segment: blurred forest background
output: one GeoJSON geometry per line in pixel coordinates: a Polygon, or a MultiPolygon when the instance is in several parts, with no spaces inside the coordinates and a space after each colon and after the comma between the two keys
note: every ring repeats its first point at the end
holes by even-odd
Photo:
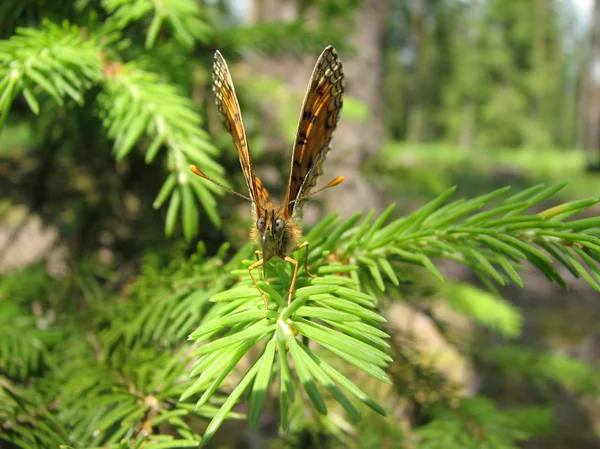
{"type": "MultiPolygon", "coordinates": [[[[240,101],[255,169],[277,199],[283,197],[299,110],[314,61],[327,44],[336,46],[346,73],[344,108],[324,170],[326,179],[345,174],[347,182],[308,203],[303,221],[307,230],[333,211],[344,217],[397,203],[393,217],[406,215],[454,184],[459,197],[469,198],[510,184],[512,194],[540,183],[570,182],[547,206],[600,194],[600,2],[569,0],[187,0],[5,1],[0,2],[0,285],[0,447],[106,446],[136,435],[118,433],[111,393],[120,389],[140,397],[159,397],[166,384],[152,384],[158,369],[172,369],[172,379],[187,378],[189,367],[177,357],[188,349],[187,335],[198,325],[207,303],[192,312],[177,309],[159,326],[141,311],[150,307],[163,311],[161,300],[184,273],[220,273],[252,255],[248,239],[250,205],[188,174],[190,162],[243,193],[245,185],[235,150],[218,117],[211,88],[212,56],[218,48],[228,61],[240,101]]],[[[211,444],[215,447],[380,447],[600,448],[600,401],[598,397],[600,297],[589,284],[565,271],[568,292],[533,269],[522,274],[524,286],[489,287],[466,267],[445,262],[437,266],[446,279],[444,285],[426,271],[407,266],[401,286],[384,295],[381,306],[392,340],[391,389],[365,380],[365,390],[386,400],[388,417],[367,414],[353,427],[338,415],[321,416],[300,410],[295,428],[285,436],[278,434],[277,401],[268,402],[258,427],[250,430],[245,420],[227,422],[211,444]]],[[[201,415],[189,425],[198,433],[207,423],[201,415]]],[[[176,402],[181,392],[176,388],[160,400],[176,402]]],[[[174,433],[164,422],[154,432],[174,433]]],[[[598,207],[585,211],[588,217],[597,216],[598,207]]]]}

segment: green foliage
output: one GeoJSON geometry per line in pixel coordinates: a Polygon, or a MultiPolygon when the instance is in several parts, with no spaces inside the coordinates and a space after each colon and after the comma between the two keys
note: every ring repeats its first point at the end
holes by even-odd
{"type": "Polygon", "coordinates": [[[145,21],[152,16],[146,36],[145,45],[147,49],[151,48],[155,45],[158,36],[164,25],[168,25],[168,29],[173,35],[177,42],[187,47],[192,47],[196,41],[205,42],[212,28],[202,19],[202,11],[197,3],[189,0],[169,0],[158,3],[151,0],[104,0],[103,5],[107,12],[111,15],[109,25],[118,30],[123,30],[132,22],[145,21]]]}
{"type": "Polygon", "coordinates": [[[2,62],[0,70],[0,128],[4,123],[14,100],[21,92],[33,112],[39,115],[40,107],[35,91],[51,96],[61,107],[69,97],[81,105],[85,91],[102,78],[102,62],[99,56],[104,47],[95,39],[86,40],[82,38],[80,29],[65,22],[62,27],[47,21],[41,30],[19,28],[18,34],[9,40],[0,42],[0,58],[2,62]]]}
{"type": "MultiPolygon", "coordinates": [[[[227,268],[220,265],[224,252],[218,254],[219,259],[204,259],[201,249],[188,261],[175,260],[169,267],[157,271],[149,261],[144,266],[144,274],[132,287],[128,301],[121,303],[100,292],[100,296],[89,293],[95,290],[95,280],[85,272],[77,275],[78,293],[87,299],[88,308],[66,311],[50,323],[4,305],[0,327],[3,338],[0,371],[0,400],[3,404],[0,414],[4,428],[0,438],[14,443],[19,447],[56,447],[60,444],[75,448],[103,447],[108,448],[135,447],[196,447],[200,438],[193,424],[196,420],[213,418],[224,400],[221,395],[215,395],[210,403],[200,407],[178,399],[190,386],[192,381],[187,372],[191,357],[185,338],[197,321],[202,309],[202,290],[196,289],[201,275],[217,285],[230,279],[229,275],[218,276],[227,268]],[[191,298],[180,307],[179,297],[168,294],[170,286],[188,293],[193,285],[191,298]],[[13,379],[30,384],[32,389],[17,384],[13,379]],[[178,307],[179,313],[173,313],[168,307],[178,307]],[[147,313],[155,310],[159,313],[154,315],[147,313]]],[[[34,273],[8,277],[0,283],[0,291],[5,295],[21,291],[21,301],[32,301],[40,292],[32,282],[38,274],[34,273]]],[[[52,290],[44,291],[46,298],[56,298],[63,286],[55,282],[52,290]]],[[[240,418],[239,413],[226,413],[228,419],[240,418]]],[[[240,259],[233,257],[232,264],[240,259]]]]}
{"type": "MultiPolygon", "coordinates": [[[[267,55],[271,57],[278,56],[300,55],[306,53],[315,53],[322,51],[324,42],[330,43],[337,48],[345,48],[347,45],[341,37],[339,30],[332,27],[321,27],[304,20],[298,20],[284,23],[278,22],[267,22],[237,27],[233,29],[215,29],[213,39],[223,46],[233,48],[240,52],[250,50],[255,53],[267,55]]],[[[342,21],[339,26],[345,27],[342,21]]]]}
{"type": "Polygon", "coordinates": [[[0,441],[7,441],[20,448],[43,447],[57,447],[67,440],[67,431],[49,405],[53,387],[52,385],[36,379],[29,387],[22,387],[12,382],[4,376],[0,375],[0,418],[3,428],[0,434],[0,441]]]}
{"type": "MultiPolygon", "coordinates": [[[[21,320],[20,340],[3,339],[2,374],[8,379],[36,379],[35,373],[45,373],[43,394],[28,401],[47,404],[44,409],[27,407],[27,392],[7,383],[0,394],[13,398],[3,413],[7,422],[23,414],[32,422],[42,421],[46,427],[13,427],[4,438],[26,448],[33,441],[58,441],[72,447],[119,447],[144,443],[144,447],[181,447],[208,443],[226,419],[241,418],[233,409],[244,395],[248,402],[248,424],[256,426],[268,395],[278,396],[281,428],[299,432],[303,427],[304,396],[318,413],[325,427],[336,426],[331,419],[342,411],[352,425],[362,418],[361,404],[384,416],[390,399],[379,395],[376,385],[388,385],[390,375],[398,388],[405,383],[406,392],[429,409],[432,421],[416,431],[424,447],[476,447],[483,442],[510,447],[548,425],[533,425],[545,415],[532,410],[499,411],[482,397],[457,400],[440,390],[440,381],[395,335],[391,340],[380,326],[387,320],[375,309],[383,303],[383,294],[396,296],[411,264],[442,278],[435,263],[443,258],[466,265],[486,280],[520,282],[516,272],[528,260],[550,279],[560,281],[555,265],[570,266],[593,285],[598,269],[598,220],[572,218],[597,202],[596,198],[562,204],[533,215],[527,210],[557,192],[561,186],[547,188],[538,186],[508,197],[505,188],[470,200],[447,202],[453,188],[406,217],[391,220],[391,207],[374,220],[373,213],[342,220],[332,214],[305,235],[310,243],[308,265],[319,276],[310,279],[301,264],[292,303],[287,305],[287,293],[291,280],[291,264],[269,262],[268,278],[258,283],[270,300],[267,310],[245,267],[250,264],[251,246],[242,247],[225,265],[226,245],[212,258],[205,258],[203,245],[188,261],[176,259],[163,269],[156,269],[156,258],[148,256],[138,280],[128,288],[127,301],[116,301],[103,294],[85,294],[88,307],[72,312],[79,318],[67,325],[38,330],[34,319],[21,320]],[[195,419],[211,420],[201,437],[192,425],[195,419]],[[193,354],[183,338],[188,334],[194,342],[193,354]],[[536,415],[526,425],[520,412],[536,415]],[[438,400],[423,399],[434,392],[438,400]],[[225,382],[234,384],[229,392],[225,382]],[[54,356],[46,356],[52,346],[54,356]]],[[[518,352],[507,346],[483,352],[494,362],[546,383],[588,392],[596,391],[595,371],[586,365],[551,354],[518,352]]],[[[522,317],[493,295],[453,286],[445,290],[451,304],[466,316],[511,338],[518,334],[522,317]]],[[[0,333],[7,333],[22,310],[15,309],[0,322],[0,333]]],[[[77,283],[82,292],[93,292],[95,280],[82,272],[77,283]]],[[[19,280],[8,279],[1,290],[15,295],[19,280]]],[[[348,438],[346,432],[333,432],[341,442],[348,438]]]]}
{"type": "Polygon", "coordinates": [[[557,354],[506,344],[481,351],[480,358],[489,364],[497,366],[508,373],[513,378],[518,377],[532,379],[535,386],[550,393],[556,384],[567,390],[579,394],[596,394],[598,390],[597,371],[581,360],[557,354]]]}
{"type": "Polygon", "coordinates": [[[2,308],[2,313],[0,317],[0,371],[5,373],[12,378],[26,379],[46,367],[52,366],[54,362],[49,347],[59,339],[60,335],[57,331],[44,329],[48,325],[41,316],[38,320],[33,316],[27,314],[24,310],[10,303],[2,308]]]}
{"type": "Polygon", "coordinates": [[[2,313],[0,313],[0,372],[13,379],[25,380],[55,366],[55,360],[51,350],[62,337],[61,332],[53,328],[53,315],[45,310],[52,299],[52,289],[47,287],[53,283],[37,266],[28,270],[4,277],[0,283],[0,302],[2,313]]]}
{"type": "Polygon", "coordinates": [[[517,308],[501,298],[486,291],[462,284],[447,284],[443,291],[444,295],[448,302],[451,308],[478,323],[508,338],[519,336],[522,330],[523,318],[520,312],[517,308]]]}
{"type": "Polygon", "coordinates": [[[139,70],[132,66],[126,65],[118,68],[117,72],[106,80],[106,90],[98,99],[102,117],[109,137],[115,139],[114,152],[117,160],[123,159],[144,134],[150,139],[145,159],[147,164],[153,162],[161,148],[166,147],[170,149],[170,164],[172,172],[163,185],[154,203],[155,208],[161,207],[170,196],[165,232],[168,237],[173,234],[177,218],[181,212],[184,236],[190,242],[198,234],[198,217],[194,196],[200,201],[214,225],[220,225],[219,217],[214,213],[216,202],[213,195],[215,188],[199,181],[190,173],[189,166],[191,160],[214,172],[223,172],[222,168],[211,158],[218,152],[209,142],[209,136],[200,128],[201,120],[200,116],[192,112],[191,102],[179,95],[171,85],[160,82],[156,75],[139,70]]]}
{"type": "Polygon", "coordinates": [[[393,137],[399,140],[426,141],[443,140],[471,149],[479,148],[573,146],[577,138],[578,93],[579,75],[584,63],[585,37],[573,3],[554,0],[539,2],[506,2],[501,0],[448,2],[440,1],[409,3],[397,0],[391,2],[388,28],[385,87],[386,118],[393,137]]]}
{"type": "MultiPolygon", "coordinates": [[[[358,399],[379,413],[386,413],[346,377],[316,354],[308,345],[297,340],[298,333],[307,341],[312,340],[371,376],[385,382],[389,382],[383,369],[391,360],[385,352],[388,346],[383,339],[388,336],[376,326],[383,318],[369,309],[375,305],[375,299],[359,291],[355,282],[345,277],[328,275],[314,279],[299,277],[292,305],[285,307],[285,296],[278,292],[285,291],[291,280],[290,276],[280,269],[278,282],[260,284],[276,305],[274,310],[264,310],[262,298],[256,289],[250,285],[240,286],[217,295],[212,299],[218,304],[203,325],[192,333],[190,339],[205,342],[216,334],[219,338],[196,349],[193,354],[200,356],[192,372],[193,376],[200,374],[196,382],[182,395],[183,400],[200,391],[204,392],[196,406],[206,403],[241,359],[253,347],[266,341],[262,355],[248,371],[230,397],[239,397],[251,383],[249,420],[252,426],[256,425],[268,385],[273,375],[275,348],[278,352],[278,363],[282,428],[287,428],[289,403],[294,402],[295,394],[287,355],[289,351],[298,379],[318,413],[327,414],[327,409],[316,384],[323,386],[347,411],[357,421],[361,416],[338,386],[342,386],[358,399]],[[325,324],[316,323],[311,319],[318,319],[325,324]]],[[[217,415],[206,431],[203,441],[208,441],[221,423],[225,413],[235,404],[233,400],[225,403],[222,414],[217,415]]],[[[340,271],[347,271],[348,267],[340,267],[340,271]]]]}
{"type": "Polygon", "coordinates": [[[520,447],[517,443],[524,440],[533,435],[546,433],[553,422],[553,411],[547,408],[535,407],[527,407],[515,410],[505,411],[500,411],[489,401],[482,398],[462,399],[456,408],[434,407],[431,411],[433,420],[421,428],[418,432],[421,441],[419,447],[430,449],[455,448],[473,448],[490,447],[507,449],[520,447]]]}
{"type": "MultiPolygon", "coordinates": [[[[17,28],[15,35],[0,43],[0,129],[22,97],[37,118],[32,123],[45,123],[53,136],[61,122],[47,124],[50,117],[63,115],[63,111],[76,109],[87,121],[86,126],[97,126],[97,116],[101,120],[106,136],[113,141],[113,155],[120,162],[141,150],[147,164],[162,163],[162,154],[166,153],[168,175],[154,202],[154,208],[166,207],[165,235],[173,236],[179,221],[185,238],[189,243],[197,237],[202,223],[201,208],[216,227],[221,225],[214,196],[223,192],[189,174],[188,165],[196,163],[218,180],[224,169],[215,161],[219,152],[203,128],[204,120],[197,111],[199,106],[188,99],[197,82],[192,75],[196,72],[204,84],[209,78],[207,63],[198,69],[193,62],[198,54],[204,57],[212,53],[216,42],[222,50],[229,49],[233,54],[248,50],[275,55],[318,51],[325,42],[342,44],[337,30],[302,20],[287,24],[259,24],[243,27],[225,21],[219,5],[200,5],[193,0],[137,1],[107,0],[99,3],[81,1],[63,5],[63,16],[74,18],[58,24],[46,19],[40,25],[17,28]]],[[[78,131],[86,137],[87,129],[78,131]]]]}
{"type": "MultiPolygon", "coordinates": [[[[89,348],[75,347],[67,350],[73,357],[62,366],[59,380],[63,381],[64,389],[57,399],[59,404],[59,415],[63,421],[70,424],[69,442],[76,447],[119,447],[119,442],[123,439],[131,444],[148,439],[147,447],[160,447],[159,443],[169,442],[175,447],[197,446],[197,433],[193,431],[189,423],[191,417],[201,418],[213,416],[216,408],[209,405],[198,409],[186,402],[174,402],[172,398],[178,396],[186,387],[184,371],[187,358],[183,351],[172,353],[157,351],[138,344],[131,348],[111,345],[101,348],[107,353],[99,361],[89,348]],[[163,423],[167,424],[178,439],[152,431],[163,423]]],[[[104,345],[108,339],[101,336],[95,344],[104,345]]]]}
{"type": "Polygon", "coordinates": [[[67,100],[73,100],[81,107],[92,89],[101,89],[90,106],[100,117],[109,137],[114,140],[114,153],[117,160],[122,160],[138,145],[146,148],[146,163],[152,163],[161,149],[167,149],[170,174],[154,205],[159,208],[170,196],[170,203],[165,231],[168,236],[173,234],[177,220],[180,215],[186,239],[191,240],[197,235],[199,227],[196,200],[205,208],[214,224],[219,225],[219,220],[214,211],[216,202],[212,192],[205,184],[190,180],[188,166],[193,161],[219,174],[223,169],[212,159],[218,154],[207,134],[201,129],[202,120],[188,99],[181,95],[178,88],[164,81],[156,74],[144,70],[143,61],[131,61],[123,65],[117,53],[128,56],[127,47],[119,37],[120,32],[134,20],[141,20],[153,12],[154,18],[148,31],[146,43],[148,47],[153,45],[164,21],[172,25],[176,39],[190,48],[201,31],[198,7],[191,1],[162,2],[160,10],[154,10],[154,2],[116,2],[104,3],[109,14],[113,14],[105,25],[84,28],[65,22],[60,26],[46,20],[41,29],[21,28],[17,30],[18,34],[7,41],[0,42],[0,59],[3,63],[0,72],[0,126],[4,123],[13,102],[19,94],[23,95],[32,112],[40,114],[39,97],[45,94],[54,100],[59,107],[67,106],[67,100]]]}
{"type": "MultiPolygon", "coordinates": [[[[303,342],[311,341],[330,351],[357,369],[381,381],[388,381],[383,370],[391,360],[385,353],[388,346],[377,324],[384,319],[369,309],[375,305],[378,293],[399,286],[399,263],[410,263],[424,267],[441,280],[441,275],[431,259],[445,258],[468,266],[493,288],[490,278],[502,284],[511,280],[523,286],[516,269],[524,269],[523,262],[528,260],[551,280],[567,285],[555,268],[555,263],[568,265],[568,261],[580,256],[588,271],[580,264],[582,276],[594,287],[593,274],[598,272],[597,228],[598,220],[565,220],[598,202],[596,198],[564,204],[537,214],[528,214],[527,210],[556,193],[563,185],[546,188],[541,185],[508,197],[504,188],[468,201],[460,200],[443,205],[455,189],[450,189],[412,214],[388,223],[393,208],[389,208],[374,221],[370,214],[360,222],[360,214],[342,222],[333,215],[325,219],[306,236],[311,243],[309,266],[317,266],[320,277],[312,280],[300,269],[293,302],[286,307],[286,291],[291,281],[290,267],[275,264],[276,276],[272,282],[259,281],[259,287],[269,296],[271,307],[265,310],[259,293],[252,285],[246,270],[235,270],[235,274],[244,276],[237,286],[215,295],[210,301],[217,303],[203,319],[203,324],[189,337],[200,344],[194,352],[199,357],[192,371],[197,380],[183,395],[182,400],[201,393],[197,406],[205,404],[249,351],[257,345],[262,353],[246,372],[204,434],[204,444],[211,438],[242,394],[248,389],[250,425],[255,425],[269,384],[274,376],[279,372],[281,422],[284,429],[288,426],[288,406],[294,398],[288,359],[288,350],[299,382],[317,411],[325,415],[327,409],[317,386],[323,387],[356,419],[358,413],[335,384],[342,386],[370,407],[383,412],[363,391],[353,389],[352,383],[306,344],[300,344],[295,337],[300,333],[303,342]],[[572,245],[585,243],[587,251],[576,252],[572,245]],[[502,201],[490,208],[489,203],[503,197],[502,201]],[[364,287],[368,294],[360,293],[358,286],[364,287]]],[[[461,298],[454,300],[454,305],[473,319],[511,337],[519,335],[522,317],[513,308],[489,294],[474,296],[474,290],[463,289],[451,292],[461,298]]],[[[512,441],[517,438],[509,428],[501,440],[512,441]]],[[[567,374],[570,366],[561,365],[559,370],[567,374]]]]}
{"type": "Polygon", "coordinates": [[[328,243],[323,244],[326,250],[343,235],[342,241],[337,243],[337,257],[342,260],[348,257],[350,262],[366,269],[352,276],[370,293],[386,290],[386,281],[394,285],[400,284],[393,264],[400,262],[421,265],[442,281],[442,276],[431,260],[433,256],[469,266],[493,291],[491,279],[504,286],[508,281],[523,286],[517,271],[527,261],[537,268],[550,280],[566,287],[566,282],[556,269],[556,263],[564,266],[576,277],[582,277],[596,289],[600,290],[598,282],[598,219],[566,220],[599,202],[600,198],[592,198],[563,204],[535,214],[525,212],[553,195],[564,187],[565,183],[550,187],[538,185],[506,198],[507,187],[469,200],[460,200],[444,205],[455,189],[449,189],[408,216],[397,219],[384,226],[385,222],[392,212],[393,206],[389,208],[374,222],[369,214],[353,231],[347,232],[359,219],[359,215],[338,226],[332,222],[318,231],[330,235],[328,243]],[[490,208],[490,202],[503,197],[502,201],[490,208]]]}
{"type": "MultiPolygon", "coordinates": [[[[542,204],[565,185],[547,188],[540,185],[510,196],[504,188],[473,199],[450,202],[452,188],[412,213],[398,219],[392,206],[376,218],[374,212],[343,220],[332,214],[305,235],[310,244],[307,268],[319,276],[308,277],[301,253],[294,255],[301,263],[292,303],[286,304],[292,274],[290,264],[269,262],[266,278],[257,283],[270,300],[267,310],[248,274],[253,249],[249,244],[232,254],[228,245],[214,246],[214,235],[208,242],[212,258],[201,243],[189,258],[181,257],[182,248],[146,254],[142,261],[124,251],[126,263],[114,273],[87,255],[94,237],[68,229],[69,237],[85,250],[66,279],[49,279],[40,268],[0,279],[0,439],[17,447],[128,448],[196,447],[214,438],[225,421],[237,419],[258,427],[270,407],[276,407],[291,448],[307,441],[323,446],[393,447],[418,443],[424,447],[509,447],[552,428],[551,407],[500,408],[481,395],[460,399],[457,387],[426,360],[415,341],[386,322],[389,302],[406,300],[412,287],[423,289],[406,304],[428,315],[446,341],[488,366],[532,383],[548,397],[557,386],[578,394],[597,394],[597,370],[582,362],[545,351],[505,344],[485,349],[453,336],[452,323],[443,323],[428,306],[442,300],[464,316],[506,339],[518,338],[524,317],[497,294],[495,284],[523,284],[520,272],[534,266],[550,280],[566,286],[560,267],[600,289],[600,220],[574,217],[598,202],[599,198],[569,202],[545,210],[542,204]],[[440,261],[455,262],[474,270],[490,291],[443,282],[440,261]],[[400,427],[397,416],[412,415],[400,427]]],[[[238,26],[230,20],[225,2],[81,0],[75,2],[39,3],[40,11],[55,19],[41,22],[37,4],[3,2],[0,13],[15,23],[3,23],[0,32],[9,39],[0,42],[0,124],[14,135],[11,120],[31,124],[21,134],[36,137],[27,152],[39,163],[39,170],[25,173],[27,179],[43,179],[49,170],[75,184],[88,182],[82,171],[98,179],[96,197],[112,188],[121,195],[156,189],[155,209],[165,206],[165,234],[175,235],[179,224],[187,242],[195,240],[205,216],[218,227],[217,188],[190,175],[187,165],[194,162],[219,178],[225,171],[216,160],[220,153],[204,130],[209,59],[215,47],[225,48],[233,58],[247,51],[272,55],[318,51],[326,40],[343,48],[340,29],[359,2],[302,2],[301,21],[238,26]],[[160,190],[151,175],[151,188],[136,182],[154,166],[165,180],[160,190]],[[100,171],[95,158],[112,147],[114,159],[100,171]],[[313,8],[323,16],[335,15],[336,27],[322,26],[313,8]]],[[[477,128],[471,139],[497,146],[507,142],[559,142],[555,89],[563,62],[551,63],[538,53],[522,16],[531,17],[531,8],[479,1],[485,15],[461,16],[465,3],[425,2],[427,26],[412,69],[386,84],[409,95],[391,95],[394,134],[429,138],[440,134],[454,140],[465,131],[455,117],[470,114],[477,128]],[[472,42],[466,26],[452,42],[448,32],[472,19],[481,35],[472,42]],[[506,32],[485,25],[497,19],[506,32]],[[515,116],[498,113],[509,108],[515,116]]],[[[78,205],[55,213],[84,217],[80,228],[92,227],[100,213],[88,214],[77,195],[78,205]]],[[[99,245],[119,237],[123,245],[135,239],[111,222],[99,245]]],[[[548,53],[560,51],[560,34],[553,23],[544,31],[548,53]]],[[[349,100],[349,114],[357,120],[369,116],[363,104],[349,100]]],[[[155,239],[137,235],[144,219],[136,216],[135,238],[147,245],[155,239]]],[[[404,62],[389,58],[402,71],[404,62]]],[[[100,205],[119,208],[108,200],[100,205]]]]}

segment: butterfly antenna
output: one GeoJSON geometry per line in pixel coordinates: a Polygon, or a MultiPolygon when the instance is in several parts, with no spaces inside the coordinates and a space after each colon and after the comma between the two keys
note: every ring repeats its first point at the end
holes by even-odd
{"type": "Polygon", "coordinates": [[[345,180],[345,176],[342,175],[337,177],[331,181],[326,185],[313,192],[309,193],[309,194],[296,199],[289,202],[283,205],[283,207],[285,207],[296,202],[301,201],[302,201],[319,193],[329,188],[334,187],[340,184],[345,180]]]}
{"type": "Polygon", "coordinates": [[[249,197],[240,193],[235,191],[210,177],[204,173],[194,165],[190,165],[189,168],[194,174],[211,182],[229,192],[247,200],[254,203],[254,201],[249,197]]]}

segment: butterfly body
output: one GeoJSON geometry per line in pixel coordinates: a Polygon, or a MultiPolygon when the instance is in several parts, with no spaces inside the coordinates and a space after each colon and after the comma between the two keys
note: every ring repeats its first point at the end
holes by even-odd
{"type": "Polygon", "coordinates": [[[300,227],[294,218],[284,220],[280,213],[282,206],[276,206],[272,203],[267,203],[262,206],[262,212],[259,219],[256,213],[250,231],[250,237],[256,244],[261,246],[263,259],[267,261],[275,256],[288,255],[294,251],[301,236],[301,231],[300,227]]]}
{"type": "MultiPolygon", "coordinates": [[[[284,201],[279,206],[273,203],[266,188],[254,173],[238,101],[227,65],[220,52],[216,51],[213,69],[213,88],[218,109],[237,149],[240,162],[248,188],[249,196],[232,192],[252,202],[253,222],[250,232],[251,239],[262,249],[255,252],[263,257],[247,269],[256,287],[256,282],[251,270],[262,266],[273,257],[279,257],[294,265],[293,277],[288,294],[288,303],[291,302],[298,270],[298,262],[289,255],[301,248],[306,248],[304,265],[307,275],[312,276],[307,269],[308,241],[297,246],[302,234],[299,224],[304,201],[311,195],[311,191],[321,173],[321,167],[330,148],[329,144],[338,121],[344,87],[344,77],[341,63],[334,48],[329,46],[322,53],[318,59],[311,77],[303,104],[293,149],[289,179],[284,201]]],[[[190,166],[191,170],[197,175],[226,188],[203,173],[196,166],[190,166]]],[[[342,182],[344,177],[340,176],[313,194],[342,182]]],[[[267,308],[268,304],[265,294],[259,289],[267,308]]]]}

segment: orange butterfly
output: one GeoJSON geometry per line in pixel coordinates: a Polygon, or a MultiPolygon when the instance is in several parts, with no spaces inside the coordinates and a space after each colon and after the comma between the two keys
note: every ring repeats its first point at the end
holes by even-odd
{"type": "MultiPolygon", "coordinates": [[[[288,305],[291,301],[298,272],[298,262],[288,255],[301,248],[305,248],[305,269],[308,276],[312,277],[307,268],[308,242],[297,245],[301,235],[299,224],[303,204],[321,173],[321,166],[330,148],[329,144],[338,121],[344,87],[344,77],[341,63],[334,48],[328,45],[317,60],[303,104],[294,146],[289,179],[285,199],[281,205],[275,205],[271,200],[268,192],[254,172],[246,138],[239,105],[227,64],[219,51],[215,52],[213,71],[213,89],[216,95],[216,104],[237,149],[241,165],[249,191],[249,197],[229,189],[206,175],[195,166],[190,166],[192,172],[252,202],[254,223],[250,232],[252,240],[261,245],[262,251],[255,252],[263,257],[248,268],[252,281],[261,294],[268,309],[267,297],[258,287],[251,271],[263,265],[263,271],[267,261],[276,255],[295,266],[288,294],[288,305]]],[[[341,183],[345,177],[339,176],[313,194],[341,183]]]]}

